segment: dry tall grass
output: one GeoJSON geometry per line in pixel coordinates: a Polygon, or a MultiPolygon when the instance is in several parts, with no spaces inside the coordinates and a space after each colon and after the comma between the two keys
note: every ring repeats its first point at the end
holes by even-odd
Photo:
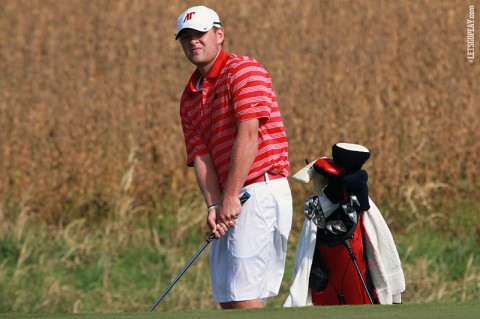
{"type": "MultiPolygon", "coordinates": [[[[120,198],[128,198],[128,209],[152,210],[163,197],[175,206],[199,196],[191,169],[184,167],[184,148],[178,114],[178,99],[193,67],[188,63],[174,38],[176,18],[186,7],[198,3],[193,1],[113,0],[106,1],[2,0],[0,9],[0,197],[11,214],[17,212],[22,199],[28,197],[29,212],[48,222],[63,223],[80,216],[93,221],[103,212],[115,210],[120,198]]],[[[365,167],[370,173],[370,187],[373,198],[383,206],[392,224],[403,214],[428,210],[431,206],[463,203],[480,196],[479,155],[479,62],[469,65],[466,60],[466,23],[469,1],[315,1],[258,0],[240,2],[206,1],[221,14],[226,31],[226,51],[253,56],[271,72],[289,136],[291,164],[293,172],[303,166],[303,159],[330,155],[331,144],[341,141],[362,143],[372,150],[372,157],[365,167]]],[[[311,191],[299,185],[293,185],[297,204],[311,191]]]]}

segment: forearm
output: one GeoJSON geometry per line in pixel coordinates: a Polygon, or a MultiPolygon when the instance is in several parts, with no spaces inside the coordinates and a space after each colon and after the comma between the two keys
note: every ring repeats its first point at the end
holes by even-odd
{"type": "Polygon", "coordinates": [[[197,182],[200,188],[204,198],[206,205],[217,204],[221,204],[221,199],[222,199],[217,172],[216,171],[212,160],[209,154],[206,154],[195,158],[194,162],[195,174],[197,182]]]}
{"type": "Polygon", "coordinates": [[[212,160],[210,154],[205,154],[194,159],[194,165],[197,182],[202,192],[206,205],[216,205],[211,208],[209,208],[206,217],[207,224],[211,232],[218,238],[224,235],[227,229],[227,227],[222,221],[217,218],[218,209],[222,202],[222,196],[220,188],[218,176],[212,160]]]}
{"type": "Polygon", "coordinates": [[[232,150],[229,172],[224,189],[224,199],[238,199],[239,192],[244,185],[255,159],[258,149],[258,120],[256,119],[239,123],[238,131],[232,150]]]}

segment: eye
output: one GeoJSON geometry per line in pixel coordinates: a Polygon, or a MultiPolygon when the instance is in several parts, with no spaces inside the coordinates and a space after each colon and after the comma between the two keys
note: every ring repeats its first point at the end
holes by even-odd
{"type": "Polygon", "coordinates": [[[190,37],[192,36],[188,36],[184,34],[180,36],[179,39],[181,42],[184,42],[192,38],[190,37]]]}
{"type": "Polygon", "coordinates": [[[179,40],[182,42],[187,42],[192,40],[193,39],[200,39],[208,32],[202,32],[197,30],[189,29],[182,31],[182,32],[179,37],[179,40]]]}

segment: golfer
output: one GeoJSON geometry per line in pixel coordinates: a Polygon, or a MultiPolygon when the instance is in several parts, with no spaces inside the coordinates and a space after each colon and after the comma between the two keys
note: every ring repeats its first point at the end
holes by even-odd
{"type": "Polygon", "coordinates": [[[204,6],[194,6],[182,13],[178,19],[176,36],[188,60],[196,66],[183,92],[180,102],[180,113],[186,148],[188,166],[194,167],[196,178],[207,206],[206,220],[210,230],[216,237],[212,244],[210,254],[210,267],[214,301],[219,303],[222,309],[256,308],[263,307],[267,298],[278,294],[284,272],[287,243],[292,221],[292,197],[287,178],[289,173],[288,148],[286,134],[269,73],[255,59],[225,52],[223,46],[225,32],[216,12],[204,6]],[[252,195],[242,207],[238,197],[246,191],[252,195]]]}

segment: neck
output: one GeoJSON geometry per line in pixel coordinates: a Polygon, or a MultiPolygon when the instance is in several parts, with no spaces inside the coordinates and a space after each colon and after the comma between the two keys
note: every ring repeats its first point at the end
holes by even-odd
{"type": "Polygon", "coordinates": [[[221,51],[221,48],[217,53],[215,57],[212,61],[207,64],[203,65],[197,65],[197,68],[203,77],[205,78],[209,75],[208,74],[213,66],[221,51]]]}

